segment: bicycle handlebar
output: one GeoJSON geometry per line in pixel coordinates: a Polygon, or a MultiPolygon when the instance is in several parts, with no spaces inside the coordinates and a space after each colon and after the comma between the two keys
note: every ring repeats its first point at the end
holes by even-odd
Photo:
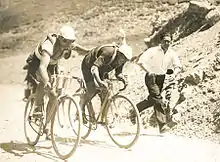
{"type": "MultiPolygon", "coordinates": [[[[85,88],[84,82],[82,78],[75,76],[71,76],[71,78],[77,80],[78,84],[79,82],[80,88],[75,91],[78,92],[82,89],[85,88]]],[[[112,78],[114,79],[106,79],[105,81],[107,82],[108,86],[109,87],[100,87],[101,89],[100,90],[103,88],[107,88],[108,90],[108,88],[112,89],[113,83],[111,82],[115,81],[119,81],[121,80],[116,79],[112,78]]],[[[118,90],[118,92],[124,91],[127,87],[127,84],[125,82],[121,81],[123,84],[123,87],[118,90]]]]}
{"type": "Polygon", "coordinates": [[[72,76],[72,79],[78,80],[76,81],[78,82],[80,86],[76,91],[76,93],[80,91],[80,90],[85,88],[84,82],[82,78],[74,76],[72,76]]]}
{"type": "MultiPolygon", "coordinates": [[[[119,81],[121,80],[115,79],[107,79],[106,81],[108,85],[108,87],[112,87],[113,85],[112,81],[119,81]]],[[[119,92],[123,91],[127,88],[127,84],[124,83],[126,82],[120,81],[123,83],[123,88],[121,88],[118,90],[119,92]]]]}
{"type": "Polygon", "coordinates": [[[73,76],[71,77],[76,80],[77,80],[77,82],[81,85],[83,83],[83,79],[79,77],[73,76]]]}

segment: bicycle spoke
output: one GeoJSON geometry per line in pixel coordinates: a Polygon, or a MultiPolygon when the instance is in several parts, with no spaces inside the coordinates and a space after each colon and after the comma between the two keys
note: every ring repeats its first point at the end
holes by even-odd
{"type": "Polygon", "coordinates": [[[110,105],[109,104],[108,111],[106,117],[107,125],[107,129],[110,136],[114,143],[116,143],[119,147],[128,148],[130,147],[136,142],[140,132],[140,122],[139,124],[140,119],[139,114],[136,107],[132,104],[130,100],[123,96],[117,95],[113,100],[110,105]],[[134,117],[134,122],[132,122],[132,117],[130,113],[132,111],[136,113],[135,119],[134,117]]]}
{"type": "Polygon", "coordinates": [[[34,105],[35,96],[31,95],[26,104],[25,112],[24,117],[24,130],[25,136],[27,140],[28,144],[32,145],[36,145],[40,137],[43,133],[42,129],[43,127],[43,116],[35,116],[33,115],[34,109],[35,103],[34,105]]]}
{"type": "Polygon", "coordinates": [[[80,139],[80,135],[81,117],[81,112],[78,108],[77,105],[74,100],[70,97],[66,96],[66,97],[61,98],[58,105],[56,113],[58,113],[60,109],[61,110],[59,115],[55,114],[52,119],[51,124],[51,134],[53,147],[56,153],[61,159],[65,159],[69,157],[73,154],[77,147],[79,143],[80,139]],[[77,121],[76,119],[76,115],[74,118],[72,115],[71,122],[68,118],[68,114],[70,109],[76,113],[74,114],[79,114],[77,121]],[[60,122],[63,122],[62,127],[60,123],[60,122]],[[71,124],[72,121],[72,125],[71,124]]]}
{"type": "MultiPolygon", "coordinates": [[[[89,135],[92,129],[92,118],[90,113],[87,107],[88,106],[85,106],[85,110],[84,113],[82,113],[83,122],[81,126],[81,137],[84,139],[86,139],[89,135]]],[[[74,109],[70,109],[69,112],[69,120],[71,121],[70,124],[71,122],[73,129],[74,127],[74,122],[72,121],[77,121],[77,119],[76,117],[79,115],[77,114],[72,110],[74,109]],[[72,119],[74,119],[75,117],[75,120],[72,119]]],[[[73,98],[76,102],[78,106],[79,108],[80,106],[80,101],[81,103],[80,96],[81,98],[80,94],[77,94],[73,95],[73,98]]]]}

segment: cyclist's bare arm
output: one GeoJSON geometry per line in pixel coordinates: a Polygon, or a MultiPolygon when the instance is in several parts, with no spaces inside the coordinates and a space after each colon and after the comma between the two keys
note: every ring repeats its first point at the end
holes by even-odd
{"type": "Polygon", "coordinates": [[[88,53],[91,49],[86,48],[78,44],[74,43],[71,45],[71,49],[75,51],[80,55],[84,55],[88,53]]]}
{"type": "Polygon", "coordinates": [[[50,56],[47,51],[44,50],[42,53],[42,55],[40,61],[39,72],[41,81],[46,85],[49,81],[49,77],[47,72],[47,68],[49,64],[50,60],[50,56]]]}
{"type": "Polygon", "coordinates": [[[97,66],[95,65],[94,64],[91,68],[91,72],[95,80],[93,81],[97,82],[100,86],[107,86],[107,84],[103,81],[101,79],[99,74],[99,70],[97,66]]]}
{"type": "Polygon", "coordinates": [[[99,68],[106,64],[105,62],[105,58],[108,57],[108,53],[109,53],[107,50],[103,52],[102,53],[95,61],[94,64],[91,68],[91,72],[95,80],[93,80],[99,84],[99,86],[103,86],[106,87],[107,85],[107,83],[100,78],[99,68]]]}

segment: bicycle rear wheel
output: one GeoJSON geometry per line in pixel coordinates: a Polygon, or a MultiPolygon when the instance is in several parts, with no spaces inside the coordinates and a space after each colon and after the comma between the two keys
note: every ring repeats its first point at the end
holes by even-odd
{"type": "MultiPolygon", "coordinates": [[[[85,107],[85,113],[82,117],[83,119],[83,123],[81,127],[81,137],[82,139],[86,139],[89,135],[91,133],[92,127],[92,117],[91,112],[87,105],[85,107]]],[[[74,123],[75,121],[71,119],[76,115],[72,110],[72,109],[69,108],[68,113],[70,123],[74,130],[74,123]]],[[[75,94],[72,96],[73,98],[76,102],[78,106],[79,107],[80,107],[80,103],[81,95],[79,94],[75,94]]],[[[76,131],[75,133],[77,133],[76,131]]]]}
{"type": "MultiPolygon", "coordinates": [[[[56,111],[52,118],[51,123],[51,138],[53,147],[57,155],[63,160],[68,158],[75,152],[78,145],[80,141],[80,130],[82,120],[81,111],[72,97],[68,96],[65,96],[60,98],[58,104],[56,108],[56,111]],[[57,112],[58,114],[58,109],[62,109],[62,111],[66,114],[67,114],[69,109],[70,109],[76,113],[74,114],[78,114],[77,116],[75,115],[73,119],[72,117],[71,120],[75,120],[73,128],[67,118],[66,122],[63,122],[62,128],[59,122],[57,112]]],[[[60,115],[59,118],[61,117],[60,115]]]]}
{"type": "Polygon", "coordinates": [[[134,104],[127,98],[121,95],[118,95],[113,97],[111,102],[110,102],[106,112],[106,121],[107,131],[110,137],[115,144],[122,148],[129,148],[133,146],[136,142],[139,136],[140,132],[140,116],[139,112],[134,104]],[[130,112],[132,112],[133,115],[131,116],[130,112]],[[134,117],[133,119],[131,118],[134,117]]]}
{"type": "Polygon", "coordinates": [[[35,106],[35,95],[31,95],[28,99],[28,100],[25,107],[24,118],[24,131],[26,139],[28,143],[28,144],[33,146],[36,145],[39,140],[40,136],[43,134],[43,130],[44,122],[43,124],[44,117],[42,112],[42,115],[36,116],[33,115],[35,106]]]}

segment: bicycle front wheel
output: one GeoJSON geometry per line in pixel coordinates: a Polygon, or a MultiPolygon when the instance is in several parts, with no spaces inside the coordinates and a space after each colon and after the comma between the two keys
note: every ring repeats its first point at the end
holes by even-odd
{"type": "Polygon", "coordinates": [[[139,136],[140,132],[140,115],[138,110],[134,104],[127,98],[126,97],[121,95],[116,95],[118,96],[114,96],[108,106],[106,113],[106,124],[108,133],[113,142],[117,145],[122,148],[129,148],[133,146],[136,142],[139,136]]]}
{"type": "Polygon", "coordinates": [[[78,145],[80,141],[80,130],[82,120],[81,111],[72,97],[68,96],[63,96],[65,97],[61,97],[58,101],[58,104],[56,108],[56,111],[51,121],[51,138],[53,147],[57,155],[63,160],[68,158],[75,152],[78,145]],[[75,116],[70,120],[75,120],[74,128],[72,127],[70,122],[69,122],[68,118],[69,117],[64,115],[65,114],[67,115],[70,108],[73,111],[75,111],[75,116]],[[57,115],[57,114],[59,110],[57,109],[62,109],[63,114],[62,113],[62,117],[61,114],[57,115]],[[60,119],[61,117],[65,118],[61,121],[63,121],[62,127],[60,124],[60,119]]]}
{"type": "Polygon", "coordinates": [[[43,119],[43,114],[41,115],[39,114],[38,116],[34,115],[35,101],[35,95],[31,95],[28,100],[26,104],[24,115],[24,131],[26,139],[28,143],[28,144],[33,146],[36,145],[39,140],[40,137],[43,133],[43,124],[44,126],[43,119]]]}
{"type": "MultiPolygon", "coordinates": [[[[85,105],[84,110],[85,108],[84,113],[82,117],[83,119],[83,123],[81,127],[81,137],[82,139],[86,139],[89,135],[91,133],[92,127],[92,117],[91,112],[88,105],[89,104],[85,105]]],[[[74,130],[74,127],[75,123],[74,125],[75,120],[71,119],[76,115],[75,112],[74,113],[70,107],[68,113],[70,123],[74,130]]],[[[74,100],[78,105],[80,108],[81,95],[79,94],[75,94],[72,96],[74,100]]],[[[75,133],[77,133],[76,131],[75,133]]]]}

